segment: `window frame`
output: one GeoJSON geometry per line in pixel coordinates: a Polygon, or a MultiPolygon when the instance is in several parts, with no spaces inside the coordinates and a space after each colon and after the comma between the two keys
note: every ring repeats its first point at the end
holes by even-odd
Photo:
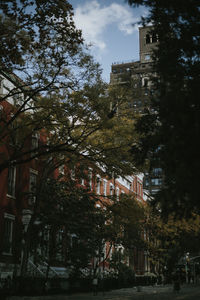
{"type": "Polygon", "coordinates": [[[100,195],[101,191],[101,179],[100,175],[96,175],[96,194],[100,195]]]}
{"type": "Polygon", "coordinates": [[[8,241],[10,243],[10,247],[8,252],[5,248],[4,250],[4,246],[3,247],[3,251],[2,254],[5,255],[12,255],[13,253],[13,233],[15,217],[14,215],[8,213],[4,213],[4,225],[3,242],[3,246],[5,241],[8,241]],[[6,230],[5,225],[7,220],[11,221],[8,223],[10,228],[9,227],[9,232],[8,239],[6,239],[5,234],[5,228],[6,230]]]}
{"type": "Polygon", "coordinates": [[[36,132],[34,132],[31,137],[31,157],[32,157],[38,153],[39,152],[34,150],[37,149],[38,149],[39,145],[39,134],[36,132]]]}
{"type": "Polygon", "coordinates": [[[103,195],[106,196],[107,196],[107,180],[104,179],[103,182],[103,195]]]}
{"type": "Polygon", "coordinates": [[[15,198],[16,186],[16,166],[13,166],[12,164],[8,167],[7,182],[7,196],[15,198]],[[10,172],[9,172],[12,168],[12,175],[11,177],[9,176],[10,172]],[[9,184],[9,178],[11,178],[11,182],[9,184]],[[11,190],[11,194],[10,192],[11,190]]]}
{"type": "Polygon", "coordinates": [[[120,190],[118,186],[116,188],[116,198],[118,202],[119,200],[120,194],[120,190]]]}
{"type": "Polygon", "coordinates": [[[146,44],[151,44],[151,36],[148,32],[145,37],[145,40],[146,44]]]}
{"type": "Polygon", "coordinates": [[[114,187],[112,183],[111,182],[109,188],[110,196],[113,196],[114,192],[112,191],[114,191],[114,187]]]}
{"type": "Polygon", "coordinates": [[[90,190],[92,190],[92,186],[93,180],[92,182],[93,178],[93,171],[90,167],[88,173],[88,178],[90,190]]]}
{"type": "Polygon", "coordinates": [[[37,181],[38,171],[33,169],[30,169],[29,172],[29,194],[30,192],[29,199],[29,204],[31,205],[35,204],[36,200],[36,195],[31,195],[34,194],[37,186],[37,181]],[[31,181],[31,176],[34,175],[35,179],[35,186],[33,191],[33,189],[31,181]]]}

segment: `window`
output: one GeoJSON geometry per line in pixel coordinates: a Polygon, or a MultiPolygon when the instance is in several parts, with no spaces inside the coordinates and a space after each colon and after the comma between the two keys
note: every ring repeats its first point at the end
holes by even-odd
{"type": "Polygon", "coordinates": [[[50,227],[49,225],[45,225],[42,233],[43,237],[43,242],[44,240],[43,247],[41,247],[42,255],[46,257],[47,258],[48,258],[49,252],[49,248],[50,232],[50,227]]]}
{"type": "Polygon", "coordinates": [[[20,133],[20,125],[19,120],[15,119],[17,118],[11,119],[15,116],[14,115],[12,112],[10,115],[10,120],[11,122],[9,126],[10,128],[9,136],[10,138],[10,145],[15,147],[20,145],[19,141],[21,140],[19,139],[20,133]]]}
{"type": "Polygon", "coordinates": [[[148,85],[148,79],[149,78],[146,77],[142,78],[142,85],[143,87],[147,87],[148,85]]]}
{"type": "Polygon", "coordinates": [[[105,179],[103,182],[103,193],[105,197],[107,194],[107,182],[105,179]]]}
{"type": "Polygon", "coordinates": [[[7,194],[14,197],[15,195],[15,190],[16,174],[16,167],[12,166],[11,165],[8,169],[8,181],[7,194]]]}
{"type": "Polygon", "coordinates": [[[64,233],[63,229],[61,229],[57,231],[56,236],[56,242],[60,249],[60,244],[62,243],[63,239],[63,233],[64,233]]]}
{"type": "Polygon", "coordinates": [[[13,226],[15,218],[16,217],[10,214],[5,213],[4,216],[4,226],[3,243],[3,253],[6,254],[12,254],[12,249],[13,231],[13,226]]]}
{"type": "Polygon", "coordinates": [[[89,170],[89,186],[92,191],[92,170],[89,170]]]}
{"type": "Polygon", "coordinates": [[[113,73],[115,74],[119,72],[118,71],[117,69],[113,69],[112,72],[113,73]]]}
{"type": "Polygon", "coordinates": [[[35,203],[36,199],[36,193],[37,177],[37,171],[33,170],[30,171],[29,186],[29,193],[30,191],[29,204],[31,205],[35,203]]]}
{"type": "Polygon", "coordinates": [[[112,184],[110,184],[110,195],[112,196],[113,195],[113,191],[114,189],[112,184]]]}
{"type": "Polygon", "coordinates": [[[116,190],[116,198],[118,202],[119,200],[119,187],[117,187],[116,190]]]}
{"type": "Polygon", "coordinates": [[[152,38],[152,43],[154,43],[158,42],[158,35],[154,32],[153,31],[152,38]]]}
{"type": "Polygon", "coordinates": [[[148,60],[146,61],[150,60],[151,56],[148,54],[145,55],[145,60],[148,60]]]}
{"type": "Polygon", "coordinates": [[[100,187],[101,179],[99,175],[97,175],[96,180],[96,193],[99,194],[100,194],[100,187]]]}
{"type": "Polygon", "coordinates": [[[57,231],[56,236],[56,260],[61,261],[63,261],[63,239],[64,231],[65,230],[61,229],[57,231]]]}
{"type": "Polygon", "coordinates": [[[36,151],[33,151],[38,148],[38,144],[39,138],[37,133],[35,133],[32,135],[31,142],[31,150],[34,152],[31,153],[31,157],[35,156],[37,153],[36,151]]]}
{"type": "Polygon", "coordinates": [[[149,44],[150,42],[150,35],[148,34],[146,34],[146,44],[149,44]]]}
{"type": "Polygon", "coordinates": [[[162,179],[157,178],[153,178],[152,180],[151,178],[151,184],[153,185],[157,185],[158,186],[162,184],[162,179]]]}
{"type": "Polygon", "coordinates": [[[160,168],[154,168],[152,171],[155,176],[163,175],[162,174],[162,169],[160,168]]]}

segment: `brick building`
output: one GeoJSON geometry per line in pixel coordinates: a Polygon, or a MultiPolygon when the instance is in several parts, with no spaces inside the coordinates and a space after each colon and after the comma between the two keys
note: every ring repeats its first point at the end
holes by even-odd
{"type": "MultiPolygon", "coordinates": [[[[43,172],[44,164],[43,159],[35,157],[25,163],[20,164],[16,166],[11,161],[9,166],[1,171],[0,176],[0,262],[1,278],[11,277],[20,275],[22,265],[23,247],[23,235],[26,231],[32,215],[35,201],[35,189],[43,172]]],[[[135,195],[137,200],[143,203],[143,175],[138,175],[109,179],[103,171],[95,166],[95,168],[90,168],[90,175],[88,184],[95,193],[100,196],[111,196],[115,194],[117,201],[122,193],[128,194],[130,193],[135,195]]],[[[12,153],[16,150],[16,141],[15,136],[7,134],[0,145],[1,156],[0,157],[1,163],[5,158],[12,157],[12,153]]],[[[23,100],[23,93],[18,93],[16,97],[12,96],[0,102],[1,113],[7,116],[9,121],[12,116],[12,110],[16,107],[17,103],[23,100]]],[[[24,145],[28,149],[37,149],[39,145],[46,143],[45,135],[41,132],[33,132],[27,139],[24,145]]],[[[1,75],[1,89],[0,94],[2,98],[10,90],[15,88],[15,83],[9,78],[1,75]]],[[[140,274],[144,272],[145,268],[144,263],[145,259],[143,253],[137,252],[133,266],[140,274]]],[[[55,169],[52,176],[56,177],[64,172],[64,168],[60,167],[55,169]]],[[[37,269],[33,261],[29,262],[36,273],[42,271],[37,269]]],[[[105,242],[104,255],[108,253],[109,244],[105,242]]],[[[52,272],[58,273],[59,269],[52,268],[52,272]]],[[[80,181],[82,185],[87,185],[84,179],[80,181]]],[[[1,133],[2,137],[4,133],[2,129],[1,133]]],[[[104,266],[110,268],[108,264],[104,266]]]]}

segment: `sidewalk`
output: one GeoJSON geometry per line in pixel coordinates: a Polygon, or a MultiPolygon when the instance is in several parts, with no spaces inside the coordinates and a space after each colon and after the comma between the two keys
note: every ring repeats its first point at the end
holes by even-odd
{"type": "Polygon", "coordinates": [[[22,297],[16,296],[8,297],[7,300],[170,300],[178,299],[191,300],[195,300],[200,299],[200,285],[182,285],[180,293],[176,294],[173,290],[173,285],[167,285],[163,286],[161,285],[159,286],[148,286],[142,287],[142,289],[139,293],[135,287],[131,288],[126,288],[115,290],[108,291],[104,292],[100,292],[95,297],[92,292],[88,293],[80,293],[69,295],[59,295],[37,296],[20,296],[22,297]]]}
{"type": "Polygon", "coordinates": [[[16,296],[8,297],[7,300],[60,300],[89,300],[116,299],[131,299],[133,295],[137,296],[146,294],[150,294],[165,293],[172,292],[172,285],[167,285],[163,286],[153,286],[155,287],[149,286],[141,287],[141,291],[138,292],[136,287],[130,288],[125,288],[103,292],[101,291],[95,296],[94,297],[93,292],[87,293],[79,293],[70,295],[66,295],[62,294],[63,295],[32,296],[16,296]]]}

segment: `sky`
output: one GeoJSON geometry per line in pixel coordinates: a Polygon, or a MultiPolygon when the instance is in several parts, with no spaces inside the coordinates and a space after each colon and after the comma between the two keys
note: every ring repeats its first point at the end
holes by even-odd
{"type": "Polygon", "coordinates": [[[74,9],[74,20],[77,28],[81,29],[86,43],[92,45],[90,50],[96,61],[99,62],[103,70],[102,77],[108,83],[110,78],[111,64],[118,62],[125,62],[135,60],[139,60],[139,39],[138,24],[136,24],[146,12],[144,8],[135,8],[131,7],[123,0],[69,0],[74,9]]]}

